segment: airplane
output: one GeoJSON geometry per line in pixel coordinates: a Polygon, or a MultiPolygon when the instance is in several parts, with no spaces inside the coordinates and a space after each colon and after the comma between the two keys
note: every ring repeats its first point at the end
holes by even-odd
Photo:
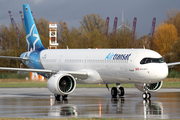
{"type": "Polygon", "coordinates": [[[146,49],[46,49],[43,45],[40,38],[28,4],[23,4],[24,21],[26,34],[26,39],[28,51],[21,54],[20,57],[2,56],[0,58],[13,59],[21,60],[21,61],[30,68],[18,68],[0,67],[0,70],[21,71],[32,72],[36,72],[44,77],[48,78],[47,85],[48,89],[54,94],[56,100],[65,99],[74,91],[76,87],[76,83],[83,84],[106,84],[106,86],[109,90],[108,84],[116,83],[116,87],[112,87],[111,92],[111,97],[124,96],[124,88],[120,85],[124,83],[129,83],[134,84],[137,89],[143,92],[142,96],[144,100],[152,98],[150,92],[156,92],[162,87],[163,81],[168,75],[168,67],[172,67],[176,65],[180,64],[180,62],[168,63],[165,62],[160,54],[152,50],[146,49]]]}

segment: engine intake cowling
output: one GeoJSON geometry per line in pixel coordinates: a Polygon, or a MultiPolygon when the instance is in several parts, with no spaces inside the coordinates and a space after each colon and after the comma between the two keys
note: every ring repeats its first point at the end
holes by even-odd
{"type": "Polygon", "coordinates": [[[76,86],[76,82],[73,76],[69,74],[65,74],[61,73],[63,74],[56,74],[50,77],[50,78],[47,83],[47,86],[50,91],[55,94],[66,95],[70,94],[71,93],[75,90],[76,86]]]}
{"type": "MultiPolygon", "coordinates": [[[[161,82],[148,84],[147,85],[148,92],[156,92],[157,91],[162,87],[163,81],[159,81],[161,82]]],[[[145,92],[145,90],[143,84],[134,84],[137,89],[143,92],[145,92]]]]}

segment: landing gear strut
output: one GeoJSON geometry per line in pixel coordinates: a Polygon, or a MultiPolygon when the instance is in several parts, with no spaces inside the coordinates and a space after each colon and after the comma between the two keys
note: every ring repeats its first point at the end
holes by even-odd
{"type": "Polygon", "coordinates": [[[148,91],[147,86],[144,82],[144,89],[145,91],[142,95],[143,99],[150,99],[151,97],[151,95],[148,91]]]}
{"type": "Polygon", "coordinates": [[[111,90],[111,92],[112,98],[116,98],[118,93],[119,96],[124,96],[124,88],[119,86],[121,85],[118,83],[116,83],[117,87],[113,87],[111,90]]]}

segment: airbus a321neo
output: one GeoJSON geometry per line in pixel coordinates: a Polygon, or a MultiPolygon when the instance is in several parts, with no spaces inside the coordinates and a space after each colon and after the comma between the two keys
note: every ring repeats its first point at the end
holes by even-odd
{"type": "Polygon", "coordinates": [[[24,20],[26,35],[26,39],[28,51],[21,54],[21,56],[19,57],[1,56],[1,58],[14,59],[18,59],[20,60],[31,69],[20,68],[16,68],[0,67],[0,70],[25,71],[32,72],[36,72],[44,77],[48,78],[47,86],[50,91],[55,94],[55,100],[60,100],[60,97],[65,98],[74,91],[76,87],[76,83],[87,84],[100,84],[98,83],[109,85],[107,84],[116,83],[117,87],[113,87],[111,90],[112,97],[120,96],[124,96],[124,89],[120,84],[126,83],[130,83],[134,84],[136,88],[145,93],[141,96],[145,99],[149,99],[151,96],[150,92],[155,92],[159,90],[163,84],[163,80],[167,77],[168,73],[168,67],[180,64],[180,62],[172,63],[166,63],[160,54],[154,51],[146,49],[47,49],[43,46],[30,10],[29,5],[25,4],[23,6],[24,20]]]}

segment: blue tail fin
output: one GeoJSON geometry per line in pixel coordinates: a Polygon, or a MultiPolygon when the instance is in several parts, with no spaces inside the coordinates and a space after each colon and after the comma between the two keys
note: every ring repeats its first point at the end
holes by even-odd
{"type": "Polygon", "coordinates": [[[26,39],[28,51],[40,51],[46,48],[43,47],[45,46],[43,46],[37,30],[35,23],[32,16],[30,8],[28,4],[23,4],[23,6],[24,20],[26,35],[26,39]]]}

